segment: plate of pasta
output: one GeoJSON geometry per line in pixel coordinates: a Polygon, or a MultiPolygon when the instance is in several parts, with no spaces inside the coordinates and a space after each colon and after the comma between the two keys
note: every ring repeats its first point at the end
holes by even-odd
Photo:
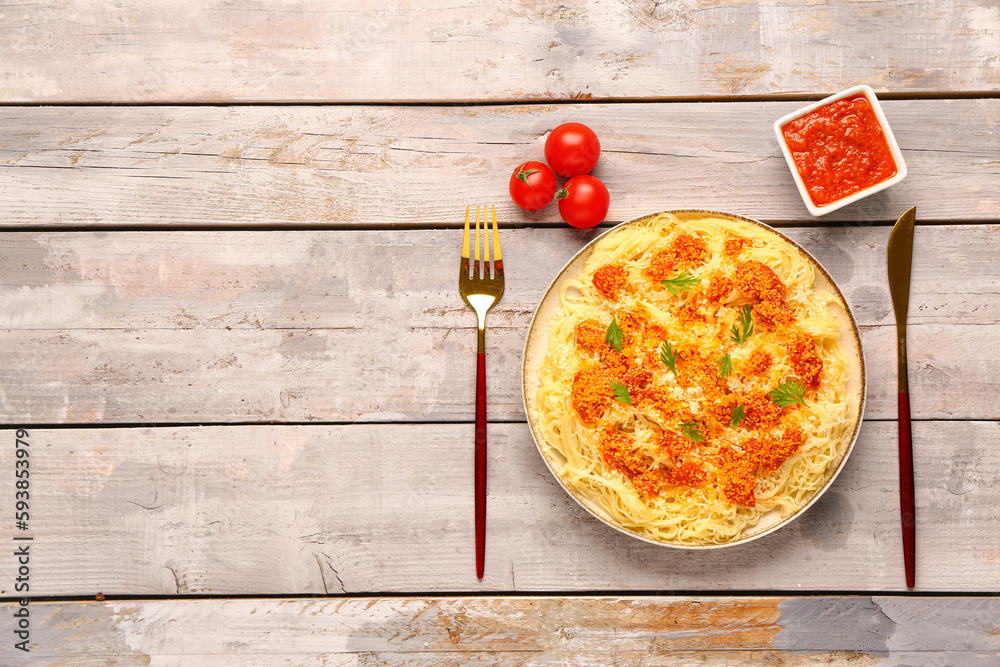
{"type": "Polygon", "coordinates": [[[762,223],[733,214],[676,209],[624,222],[590,242],[557,275],[536,309],[525,344],[522,373],[524,405],[532,433],[546,465],[570,496],[598,519],[624,533],[652,543],[681,548],[713,548],[742,543],[776,530],[801,514],[834,482],[853,448],[863,415],[866,391],[864,356],[856,323],[838,286],[817,260],[795,242],[762,223]]]}

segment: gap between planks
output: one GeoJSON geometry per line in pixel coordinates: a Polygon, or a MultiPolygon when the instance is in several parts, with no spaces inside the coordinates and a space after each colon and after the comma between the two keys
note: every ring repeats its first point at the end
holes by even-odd
{"type": "MultiPolygon", "coordinates": [[[[335,224],[290,223],[267,225],[227,224],[180,227],[168,224],[98,225],[80,225],[64,226],[41,224],[0,224],[0,233],[58,232],[67,233],[118,232],[122,233],[185,232],[286,232],[293,231],[332,232],[383,231],[388,232],[411,231],[448,231],[464,228],[463,220],[454,223],[438,222],[424,224],[408,222],[397,222],[382,224],[335,224]]],[[[826,222],[821,219],[772,219],[758,221],[782,231],[791,227],[810,228],[855,228],[858,224],[843,220],[826,222]]],[[[560,222],[515,221],[504,223],[501,229],[530,231],[535,230],[568,229],[568,225],[560,222]]],[[[997,219],[968,220],[920,219],[917,227],[953,225],[985,226],[1000,223],[1000,209],[997,219]]],[[[604,232],[630,220],[612,220],[603,222],[591,229],[596,232],[604,232]]],[[[865,227],[891,227],[895,225],[896,219],[884,218],[865,222],[865,227]]]]}
{"type": "MultiPolygon", "coordinates": [[[[83,423],[32,423],[0,422],[0,428],[61,430],[98,429],[157,429],[215,427],[217,426],[240,427],[306,426],[311,427],[348,426],[367,427],[384,426],[427,426],[450,425],[472,425],[475,421],[467,420],[439,420],[362,422],[354,421],[273,421],[209,422],[155,422],[113,423],[105,422],[83,423]]],[[[995,422],[999,419],[965,418],[961,417],[935,418],[911,418],[911,422],[995,422]]],[[[489,419],[486,424],[496,425],[527,424],[524,419],[489,419]]],[[[886,418],[866,417],[864,423],[896,422],[899,420],[886,418]]]]}
{"type": "MultiPolygon", "coordinates": [[[[870,597],[978,599],[1000,597],[1000,593],[961,591],[870,590],[812,590],[805,592],[793,589],[707,591],[696,589],[660,590],[606,590],[594,589],[569,591],[522,590],[510,591],[459,591],[453,592],[419,591],[406,592],[390,591],[373,591],[361,593],[334,593],[320,596],[314,593],[238,594],[154,594],[128,595],[99,593],[100,599],[93,595],[43,595],[30,597],[31,604],[66,604],[98,602],[189,601],[231,600],[260,601],[303,600],[430,599],[458,599],[463,598],[513,600],[528,598],[560,598],[564,599],[641,597],[654,598],[768,598],[777,597],[797,599],[807,599],[821,597],[870,597]]],[[[0,604],[14,604],[24,598],[0,596],[0,604]]]]}
{"type": "MultiPolygon", "coordinates": [[[[469,108],[495,106],[536,106],[579,105],[617,103],[627,104],[740,103],[780,102],[800,102],[807,103],[823,99],[835,93],[793,93],[765,95],[650,96],[646,97],[612,96],[583,98],[570,96],[557,98],[540,97],[528,98],[458,99],[425,100],[355,99],[298,101],[294,100],[249,100],[227,101],[199,100],[165,101],[100,101],[64,100],[49,102],[18,102],[0,101],[0,108],[89,107],[213,107],[221,108],[238,107],[326,107],[347,106],[420,108],[425,107],[456,107],[469,108]]],[[[880,100],[916,101],[938,100],[1000,99],[1000,91],[985,89],[970,91],[876,92],[880,100]]]]}

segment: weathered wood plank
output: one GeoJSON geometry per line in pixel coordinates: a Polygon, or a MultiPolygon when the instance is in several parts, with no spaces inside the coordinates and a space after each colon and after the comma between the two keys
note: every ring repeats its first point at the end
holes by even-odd
{"type": "MultiPolygon", "coordinates": [[[[285,329],[59,329],[51,331],[0,330],[0,424],[171,423],[401,421],[468,421],[474,418],[476,334],[474,314],[471,324],[405,328],[390,319],[341,328],[285,329]]],[[[911,401],[914,419],[1000,419],[995,389],[1000,331],[991,326],[951,326],[934,324],[908,327],[911,401]]],[[[508,324],[499,313],[487,336],[489,411],[490,420],[523,420],[521,358],[527,324],[508,324]]],[[[894,419],[896,414],[895,326],[875,326],[861,330],[868,364],[868,401],[865,416],[871,419],[894,419]]]]}
{"type": "MultiPolygon", "coordinates": [[[[31,546],[31,595],[44,595],[371,594],[380,592],[557,591],[904,590],[898,495],[895,422],[875,422],[864,425],[854,452],[835,484],[817,504],[789,526],[746,545],[707,552],[679,551],[630,539],[600,523],[575,504],[547,471],[524,424],[491,424],[486,578],[475,579],[473,551],[473,425],[223,426],[216,427],[31,430],[31,504],[31,546]]],[[[919,591],[1000,591],[1000,496],[994,452],[1000,422],[915,422],[914,427],[919,591]]],[[[13,595],[15,558],[0,559],[0,595],[13,595]]],[[[14,470],[13,446],[0,446],[0,470],[14,470]]],[[[3,506],[12,507],[13,483],[0,489],[3,506]]],[[[0,431],[0,442],[13,442],[13,431],[0,431]]]]}
{"type": "MultiPolygon", "coordinates": [[[[280,232],[0,233],[0,403],[0,419],[6,423],[148,423],[268,421],[451,421],[472,419],[474,390],[474,317],[457,296],[454,257],[441,249],[458,248],[458,231],[395,231],[280,232]]],[[[919,228],[912,290],[910,354],[914,414],[919,418],[1000,418],[994,391],[1000,335],[992,324],[1000,317],[1000,301],[996,297],[1000,256],[995,227],[959,226],[919,228]]],[[[869,363],[869,418],[895,417],[894,321],[883,272],[888,227],[786,229],[790,235],[820,256],[856,307],[869,363]]],[[[523,229],[504,232],[509,281],[506,295],[489,320],[490,418],[523,419],[519,376],[521,350],[532,312],[550,280],[590,235],[562,229],[523,229]]]]}
{"type": "MultiPolygon", "coordinates": [[[[0,224],[7,226],[239,226],[460,225],[466,203],[498,204],[500,220],[510,224],[561,223],[555,205],[537,213],[525,213],[511,204],[506,187],[513,168],[526,159],[542,159],[545,133],[569,119],[588,123],[601,136],[603,153],[595,173],[607,182],[612,195],[609,223],[664,209],[691,207],[729,211],[777,223],[810,220],[770,129],[774,120],[801,105],[794,102],[700,104],[627,104],[473,107],[116,107],[0,108],[0,224]]],[[[824,217],[822,221],[892,221],[913,204],[922,220],[969,222],[1000,220],[1000,99],[887,101],[884,106],[909,167],[908,179],[890,189],[824,217]]]]}
{"type": "Polygon", "coordinates": [[[0,26],[6,36],[0,43],[0,100],[7,102],[253,102],[562,99],[572,98],[770,95],[781,93],[828,93],[865,81],[880,90],[911,93],[996,91],[1000,83],[995,66],[1000,54],[1000,14],[985,0],[903,0],[887,5],[846,1],[785,3],[762,2],[606,3],[584,1],[511,3],[500,0],[407,2],[385,2],[301,0],[276,6],[253,1],[196,3],[182,0],[107,5],[96,0],[84,0],[71,5],[5,4],[0,26]]]}
{"type": "MultiPolygon", "coordinates": [[[[445,327],[466,324],[470,312],[457,296],[456,277],[461,230],[401,230],[154,232],[0,232],[0,328],[21,330],[88,329],[306,329],[361,327],[375,320],[392,318],[412,327],[445,327]]],[[[909,319],[912,324],[993,324],[1000,319],[1000,225],[935,225],[916,228],[909,319]]],[[[834,226],[830,227],[785,227],[780,230],[815,256],[839,284],[862,326],[894,324],[886,274],[886,249],[890,226],[834,226]]],[[[506,325],[526,325],[549,283],[569,259],[597,233],[562,228],[502,229],[508,289],[498,307],[506,325]]]]}
{"type": "MultiPolygon", "coordinates": [[[[80,666],[183,665],[429,665],[452,664],[533,665],[789,665],[908,665],[912,667],[992,664],[1000,646],[995,621],[1000,611],[998,598],[843,597],[733,598],[694,597],[452,598],[241,600],[176,600],[30,604],[32,653],[19,655],[18,664],[80,666]]],[[[6,616],[17,607],[7,603],[0,606],[6,616]]]]}

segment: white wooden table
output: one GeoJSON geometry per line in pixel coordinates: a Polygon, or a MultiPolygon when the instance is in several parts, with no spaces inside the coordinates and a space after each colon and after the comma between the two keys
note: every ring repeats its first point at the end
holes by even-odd
{"type": "Polygon", "coordinates": [[[1000,328],[1000,10],[988,0],[800,3],[624,0],[364,2],[102,2],[81,0],[55,5],[0,2],[0,542],[0,665],[751,665],[1000,665],[1000,494],[1000,328]],[[595,233],[567,229],[555,209],[522,213],[505,194],[510,171],[524,159],[541,159],[545,133],[566,120],[587,123],[602,137],[601,177],[613,193],[607,226],[660,209],[692,207],[731,211],[776,225],[816,255],[840,283],[861,325],[870,378],[867,416],[853,456],[833,487],[803,518],[753,544],[704,554],[660,548],[623,537],[581,511],[548,474],[524,422],[519,375],[521,347],[533,309],[560,266],[595,233]],[[807,215],[770,131],[774,118],[858,82],[875,87],[908,163],[909,177],[892,189],[815,221],[807,215]],[[474,578],[472,509],[475,318],[458,297],[456,269],[464,206],[494,202],[502,223],[508,290],[489,321],[489,503],[486,578],[474,578]],[[891,223],[910,205],[918,206],[909,344],[917,497],[917,590],[907,592],[903,576],[896,464],[894,321],[886,283],[885,250],[891,223]],[[25,430],[30,474],[27,529],[16,527],[17,429],[25,430]]]}

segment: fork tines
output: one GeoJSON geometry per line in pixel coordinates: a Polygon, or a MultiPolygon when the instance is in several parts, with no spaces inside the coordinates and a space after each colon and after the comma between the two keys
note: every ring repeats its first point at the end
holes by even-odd
{"type": "Polygon", "coordinates": [[[483,247],[482,262],[480,258],[480,207],[477,205],[473,261],[470,268],[470,207],[467,207],[465,221],[462,257],[462,271],[471,278],[475,279],[479,278],[486,279],[491,277],[491,263],[493,276],[503,276],[503,268],[502,255],[499,238],[495,207],[491,207],[492,211],[493,233],[493,257],[491,262],[489,224],[486,205],[482,207],[482,233],[483,247]]]}

